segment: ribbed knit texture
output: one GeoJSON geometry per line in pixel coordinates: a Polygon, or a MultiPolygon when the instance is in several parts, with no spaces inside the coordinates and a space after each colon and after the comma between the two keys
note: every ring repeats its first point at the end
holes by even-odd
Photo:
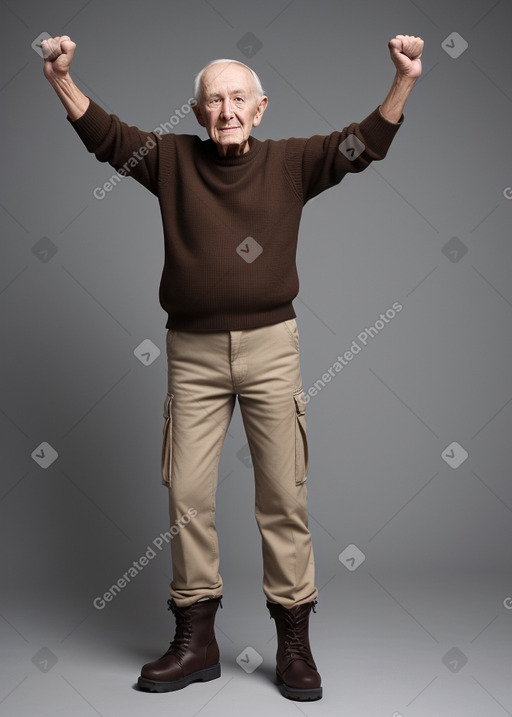
{"type": "Polygon", "coordinates": [[[67,118],[86,146],[101,162],[107,162],[123,176],[131,176],[158,197],[163,224],[165,257],[159,292],[160,303],[168,315],[167,328],[196,331],[240,330],[276,323],[296,316],[292,304],[299,287],[296,263],[297,239],[302,208],[309,199],[340,182],[347,172],[362,172],[372,161],[383,159],[404,117],[396,124],[385,119],[377,108],[361,122],[324,136],[261,141],[250,136],[249,151],[238,157],[219,157],[215,142],[192,135],[146,132],[125,123],[91,100],[88,109],[77,121],[67,118]],[[355,151],[346,156],[340,149],[348,135],[356,135],[355,151]]]}

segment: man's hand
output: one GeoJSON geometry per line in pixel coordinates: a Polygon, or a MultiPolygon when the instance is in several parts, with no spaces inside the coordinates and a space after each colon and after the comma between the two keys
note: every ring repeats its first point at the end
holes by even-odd
{"type": "Polygon", "coordinates": [[[420,58],[423,50],[424,42],[421,38],[409,35],[396,35],[388,44],[392,60],[399,76],[417,80],[421,74],[422,70],[422,66],[420,58]]]}
{"type": "Polygon", "coordinates": [[[80,91],[71,78],[69,71],[76,45],[68,36],[58,36],[41,41],[41,45],[44,61],[44,74],[57,93],[68,113],[68,117],[72,120],[80,118],[86,111],[90,103],[89,98],[80,91]]]}
{"type": "Polygon", "coordinates": [[[41,48],[43,53],[44,63],[44,73],[47,79],[51,80],[60,77],[68,76],[76,45],[68,36],[56,36],[58,37],[49,38],[41,42],[41,48]]]}
{"type": "Polygon", "coordinates": [[[409,35],[398,35],[388,43],[392,61],[396,68],[396,73],[389,93],[380,107],[381,114],[391,122],[398,123],[401,119],[406,101],[416,81],[422,73],[422,67],[420,58],[423,50],[424,43],[421,38],[409,35]]]}

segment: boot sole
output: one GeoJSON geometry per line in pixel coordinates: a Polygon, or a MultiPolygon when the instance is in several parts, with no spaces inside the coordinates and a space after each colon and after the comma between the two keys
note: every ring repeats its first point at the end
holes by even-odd
{"type": "Polygon", "coordinates": [[[219,662],[215,665],[195,672],[179,680],[166,682],[150,680],[140,676],[138,679],[138,688],[144,691],[156,693],[160,693],[174,691],[182,689],[194,682],[201,681],[209,681],[221,677],[221,667],[219,662]]]}
{"type": "Polygon", "coordinates": [[[285,684],[277,671],[276,673],[276,677],[280,692],[286,698],[297,701],[314,701],[322,698],[323,692],[322,686],[315,688],[293,688],[285,684]]]}

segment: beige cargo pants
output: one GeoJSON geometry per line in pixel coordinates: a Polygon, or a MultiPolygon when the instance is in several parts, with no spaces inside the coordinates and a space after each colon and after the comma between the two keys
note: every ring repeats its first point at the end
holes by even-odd
{"type": "Polygon", "coordinates": [[[169,592],[179,606],[187,606],[200,599],[222,595],[223,583],[219,570],[219,545],[215,522],[215,509],[219,459],[237,396],[253,464],[255,484],[255,515],[262,542],[263,568],[263,591],[267,599],[289,607],[314,600],[318,593],[314,583],[314,559],[307,512],[307,492],[308,450],[305,413],[306,405],[299,364],[299,337],[295,318],[275,324],[248,330],[209,332],[192,332],[169,329],[166,338],[168,365],[168,391],[165,402],[162,454],[162,482],[169,487],[170,541],[173,574],[169,592]]]}

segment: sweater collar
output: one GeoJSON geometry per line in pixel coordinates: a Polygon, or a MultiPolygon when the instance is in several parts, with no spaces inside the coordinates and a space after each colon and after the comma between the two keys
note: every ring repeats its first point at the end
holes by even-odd
{"type": "Polygon", "coordinates": [[[251,135],[248,137],[249,151],[245,152],[243,155],[223,157],[218,154],[216,144],[210,139],[203,141],[203,146],[212,160],[216,163],[223,166],[239,166],[251,161],[258,153],[262,143],[251,135]]]}

